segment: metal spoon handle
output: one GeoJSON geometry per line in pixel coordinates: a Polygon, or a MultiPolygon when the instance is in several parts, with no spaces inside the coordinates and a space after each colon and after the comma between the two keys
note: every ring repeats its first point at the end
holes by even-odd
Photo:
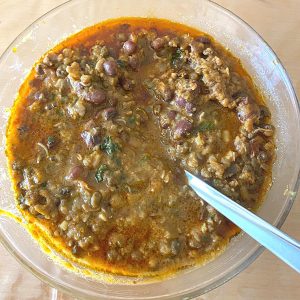
{"type": "Polygon", "coordinates": [[[188,178],[190,187],[204,200],[225,216],[258,242],[294,269],[300,273],[300,243],[254,214],[227,197],[189,172],[185,171],[188,178]]]}

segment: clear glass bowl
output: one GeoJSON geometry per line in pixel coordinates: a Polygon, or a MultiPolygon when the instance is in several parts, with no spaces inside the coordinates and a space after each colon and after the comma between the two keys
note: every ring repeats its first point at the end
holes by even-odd
{"type": "MultiPolygon", "coordinates": [[[[232,51],[241,61],[265,95],[273,117],[273,122],[276,126],[277,156],[273,171],[273,183],[265,201],[258,212],[261,217],[278,227],[282,225],[291,207],[299,187],[300,147],[300,127],[299,108],[296,96],[287,74],[274,52],[252,28],[232,13],[211,2],[202,0],[175,0],[171,1],[149,0],[72,0],[58,7],[37,20],[15,39],[0,59],[0,132],[2,144],[0,159],[0,208],[18,215],[14,205],[13,194],[6,167],[5,146],[5,133],[9,112],[18,91],[20,85],[36,60],[45,52],[66,37],[86,27],[107,19],[125,16],[132,16],[164,18],[183,23],[207,32],[232,51]]],[[[3,213],[0,217],[0,239],[13,256],[36,276],[55,287],[70,293],[75,297],[87,299],[189,299],[209,291],[227,281],[247,267],[264,249],[244,233],[232,240],[226,250],[214,260],[203,266],[194,267],[183,271],[168,279],[152,282],[139,279],[137,284],[133,284],[133,279],[117,276],[108,278],[99,276],[95,279],[85,277],[69,271],[60,265],[53,262],[38,246],[23,227],[3,213]],[[117,279],[108,283],[108,279],[117,279]]]]}

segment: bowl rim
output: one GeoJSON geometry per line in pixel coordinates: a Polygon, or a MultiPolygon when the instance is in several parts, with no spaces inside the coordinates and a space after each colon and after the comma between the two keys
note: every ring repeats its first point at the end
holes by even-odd
{"type": "MultiPolygon", "coordinates": [[[[291,101],[293,101],[295,105],[299,123],[300,123],[300,104],[294,87],[287,71],[280,59],[272,48],[255,29],[240,17],[227,8],[211,0],[203,0],[216,9],[228,15],[228,16],[244,26],[255,34],[259,41],[264,45],[266,50],[275,58],[278,63],[277,66],[281,74],[284,78],[291,96],[291,101]]],[[[222,277],[203,288],[191,291],[184,294],[184,299],[190,299],[206,293],[222,285],[230,280],[244,270],[257,259],[259,255],[266,249],[262,245],[257,244],[250,257],[249,257],[230,272],[223,275],[222,277]]],[[[7,240],[0,229],[0,242],[8,251],[22,266],[39,279],[52,287],[70,295],[74,295],[72,286],[64,285],[54,279],[47,276],[37,269],[29,264],[16,252],[15,252],[13,247],[7,240]]],[[[38,17],[15,37],[0,56],[0,63],[4,61],[9,54],[14,45],[28,32],[31,30],[34,25],[61,8],[79,0],[67,0],[38,17]]],[[[279,228],[283,225],[293,205],[299,189],[300,183],[300,170],[299,168],[296,182],[290,190],[291,192],[287,201],[287,204],[282,214],[273,225],[279,228]]],[[[77,297],[87,299],[82,293],[75,297],[77,297]]]]}

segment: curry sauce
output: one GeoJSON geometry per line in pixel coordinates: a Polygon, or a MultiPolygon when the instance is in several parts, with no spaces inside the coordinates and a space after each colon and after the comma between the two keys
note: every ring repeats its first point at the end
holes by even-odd
{"type": "Polygon", "coordinates": [[[12,110],[7,133],[7,154],[18,207],[27,221],[35,225],[38,232],[49,245],[68,258],[92,269],[134,276],[165,274],[215,257],[240,230],[202,200],[187,185],[184,169],[200,176],[223,193],[249,209],[255,210],[263,198],[271,182],[271,171],[274,154],[273,128],[270,113],[251,79],[238,60],[211,37],[195,29],[166,20],[139,18],[123,18],[107,21],[85,29],[62,42],[47,53],[38,61],[21,88],[12,110]]]}

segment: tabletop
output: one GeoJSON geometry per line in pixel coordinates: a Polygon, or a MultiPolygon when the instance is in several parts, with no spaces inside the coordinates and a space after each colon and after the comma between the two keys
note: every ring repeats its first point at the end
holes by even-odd
{"type": "MultiPolygon", "coordinates": [[[[300,36],[299,32],[300,24],[300,0],[217,0],[216,2],[235,13],[251,25],[269,44],[275,51],[288,71],[298,95],[300,97],[300,36]]],[[[203,300],[220,299],[224,300],[235,299],[239,300],[266,299],[281,300],[300,299],[300,276],[266,250],[262,255],[249,267],[229,282],[209,293],[196,299],[203,300]]],[[[72,300],[73,298],[55,290],[43,283],[22,267],[0,244],[0,300],[7,299],[12,300],[16,299],[29,300],[39,299],[46,300],[72,300]]],[[[0,54],[21,31],[39,17],[51,9],[66,1],[64,0],[0,0],[0,54]]],[[[296,239],[300,240],[300,193],[282,229],[296,239]]]]}

